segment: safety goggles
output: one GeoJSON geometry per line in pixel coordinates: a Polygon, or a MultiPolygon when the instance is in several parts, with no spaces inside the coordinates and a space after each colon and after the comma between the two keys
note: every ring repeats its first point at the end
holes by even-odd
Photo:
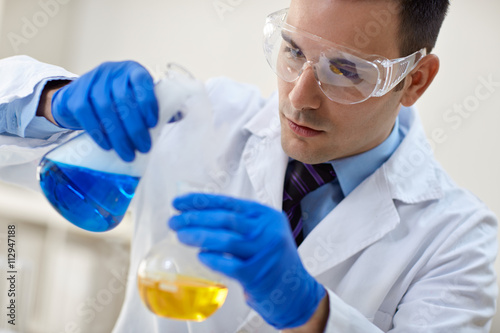
{"type": "Polygon", "coordinates": [[[391,90],[409,74],[426,54],[425,48],[406,57],[391,60],[377,55],[368,55],[331,42],[313,34],[306,32],[286,23],[288,9],[283,9],[268,16],[264,29],[264,40],[263,45],[266,58],[273,71],[282,79],[288,82],[294,82],[310,65],[313,69],[318,86],[330,100],[344,104],[352,104],[361,103],[371,97],[381,97],[391,90]]]}

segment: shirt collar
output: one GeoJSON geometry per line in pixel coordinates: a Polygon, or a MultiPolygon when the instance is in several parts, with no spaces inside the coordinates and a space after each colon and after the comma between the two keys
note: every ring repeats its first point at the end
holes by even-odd
{"type": "Polygon", "coordinates": [[[335,171],[342,191],[345,197],[347,196],[369,176],[385,163],[398,147],[404,137],[404,133],[401,132],[399,128],[399,118],[397,116],[393,130],[386,140],[376,147],[363,153],[357,155],[330,161],[335,171]]]}

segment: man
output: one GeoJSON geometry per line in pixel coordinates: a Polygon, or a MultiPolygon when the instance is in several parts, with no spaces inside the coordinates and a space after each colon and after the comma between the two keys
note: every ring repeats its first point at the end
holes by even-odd
{"type": "MultiPolygon", "coordinates": [[[[289,10],[271,14],[265,29],[265,54],[278,76],[279,104],[275,97],[263,102],[255,89],[226,80],[214,80],[207,86],[217,120],[232,124],[224,148],[216,153],[227,178],[219,188],[226,196],[192,194],[174,199],[173,206],[181,212],[168,220],[183,243],[201,248],[200,261],[232,278],[227,303],[211,318],[190,328],[197,332],[401,332],[487,332],[495,309],[496,288],[493,264],[496,253],[496,218],[483,204],[451,181],[428,151],[421,125],[412,106],[428,88],[440,68],[438,58],[431,53],[449,1],[410,1],[292,0],[289,10]],[[357,32],[374,20],[373,12],[384,16],[385,22],[379,33],[361,41],[357,32]],[[301,178],[305,168],[320,187],[306,194],[309,183],[301,178]],[[296,202],[297,191],[304,196],[296,202]]],[[[149,75],[136,63],[105,64],[69,84],[60,80],[72,76],[53,67],[29,86],[42,94],[37,113],[64,128],[88,130],[104,149],[115,149],[124,160],[132,160],[136,151],[149,151],[150,145],[147,129],[156,124],[157,107],[149,75]],[[122,102],[139,110],[134,116],[121,117],[122,102]],[[58,79],[50,84],[39,86],[47,78],[58,79]]],[[[154,317],[140,304],[134,275],[139,261],[162,234],[164,223],[171,214],[164,208],[167,198],[156,195],[174,179],[166,170],[167,157],[188,168],[180,149],[182,121],[166,137],[154,154],[136,201],[136,222],[127,297],[114,332],[187,332],[186,324],[154,317]]],[[[19,154],[9,166],[2,169],[14,174],[31,160],[19,154]]],[[[30,146],[29,139],[12,140],[9,147],[30,146]]],[[[20,101],[12,97],[9,106],[20,101]]],[[[203,162],[195,159],[197,169],[203,162]]]]}

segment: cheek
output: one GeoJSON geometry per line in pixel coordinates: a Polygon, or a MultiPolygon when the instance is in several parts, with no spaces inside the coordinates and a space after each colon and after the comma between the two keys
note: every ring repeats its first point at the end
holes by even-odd
{"type": "Polygon", "coordinates": [[[349,136],[354,136],[357,132],[359,134],[361,129],[365,128],[369,123],[369,115],[367,115],[366,108],[361,108],[351,105],[336,104],[330,106],[324,116],[325,121],[329,122],[332,129],[332,134],[336,135],[340,135],[344,137],[349,136]]]}
{"type": "Polygon", "coordinates": [[[345,153],[349,154],[359,152],[358,150],[374,144],[379,140],[381,133],[385,133],[387,127],[386,123],[388,120],[381,105],[377,103],[371,103],[367,104],[363,103],[348,106],[344,105],[340,105],[331,109],[329,119],[331,126],[331,130],[330,134],[332,139],[339,145],[350,151],[345,153]]]}
{"type": "Polygon", "coordinates": [[[383,142],[390,134],[399,110],[398,104],[393,103],[390,99],[372,99],[369,104],[365,105],[360,108],[355,110],[349,115],[344,124],[347,126],[349,131],[348,135],[349,139],[353,144],[358,145],[360,150],[367,150],[373,148],[383,142]]]}

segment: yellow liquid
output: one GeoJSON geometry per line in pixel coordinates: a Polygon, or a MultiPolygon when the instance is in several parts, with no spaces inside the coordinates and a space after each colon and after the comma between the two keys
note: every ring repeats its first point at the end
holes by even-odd
{"type": "Polygon", "coordinates": [[[183,320],[202,321],[213,314],[216,310],[222,306],[225,301],[228,291],[227,287],[221,284],[207,280],[180,275],[175,275],[175,277],[168,279],[166,278],[154,279],[138,276],[138,282],[139,292],[142,300],[150,310],[157,315],[173,319],[183,320]]]}

